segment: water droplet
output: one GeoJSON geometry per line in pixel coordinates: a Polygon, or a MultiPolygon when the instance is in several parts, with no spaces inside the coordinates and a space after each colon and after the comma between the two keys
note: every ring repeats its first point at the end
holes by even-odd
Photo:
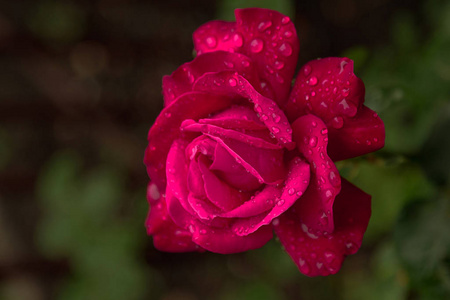
{"type": "Polygon", "coordinates": [[[345,89],[342,89],[341,93],[343,97],[347,97],[349,94],[349,89],[347,88],[343,88],[345,89]]]}
{"type": "Polygon", "coordinates": [[[242,64],[244,67],[248,67],[250,64],[250,62],[246,60],[244,60],[243,59],[242,64]]]}
{"type": "Polygon", "coordinates": [[[198,232],[203,235],[207,233],[208,232],[204,229],[202,229],[198,232]]]}
{"type": "Polygon", "coordinates": [[[349,254],[353,254],[357,251],[357,247],[355,243],[351,241],[347,241],[345,244],[346,247],[349,254]]]}
{"type": "Polygon", "coordinates": [[[341,60],[340,66],[340,70],[339,74],[340,74],[344,71],[344,67],[349,63],[347,61],[343,60],[342,62],[341,60]]]}
{"type": "Polygon", "coordinates": [[[305,100],[308,101],[309,100],[309,96],[307,95],[305,95],[305,100]]]}
{"type": "Polygon", "coordinates": [[[279,123],[281,119],[282,118],[278,115],[274,113],[273,112],[272,117],[275,123],[279,123]]]}
{"type": "Polygon", "coordinates": [[[318,78],[314,76],[310,78],[307,82],[308,85],[312,86],[316,85],[318,81],[317,79],[318,78]]]}
{"type": "Polygon", "coordinates": [[[230,78],[229,81],[229,85],[233,87],[235,87],[237,84],[237,80],[234,78],[230,78]]]}
{"type": "Polygon", "coordinates": [[[305,65],[303,68],[303,73],[306,77],[307,76],[311,73],[312,69],[310,65],[305,65]]]}
{"type": "Polygon", "coordinates": [[[280,132],[280,129],[278,127],[274,126],[272,128],[272,132],[275,133],[275,134],[280,132]]]}
{"type": "Polygon", "coordinates": [[[264,114],[262,116],[261,114],[261,119],[263,122],[268,120],[268,116],[264,114]]]}
{"type": "Polygon", "coordinates": [[[261,32],[263,32],[271,26],[272,26],[272,22],[270,21],[263,22],[265,21],[261,22],[258,26],[258,30],[261,32]]]}
{"type": "Polygon", "coordinates": [[[233,40],[236,47],[242,47],[243,43],[243,40],[242,36],[238,33],[236,33],[235,35],[234,33],[233,40]]]}
{"type": "Polygon", "coordinates": [[[344,122],[342,117],[336,116],[338,117],[333,118],[332,122],[332,126],[337,129],[342,128],[344,122]]]}
{"type": "Polygon", "coordinates": [[[317,94],[313,91],[311,93],[312,98],[313,97],[317,94]]]}
{"type": "Polygon", "coordinates": [[[329,178],[332,185],[335,186],[335,187],[340,185],[340,180],[338,176],[337,177],[334,171],[331,171],[329,174],[329,178]]]}
{"type": "Polygon", "coordinates": [[[300,257],[299,259],[299,263],[300,271],[306,275],[310,273],[310,268],[308,264],[304,259],[300,257]]]}
{"type": "Polygon", "coordinates": [[[290,19],[288,16],[286,16],[282,18],[281,21],[282,24],[285,25],[288,23],[289,23],[290,19]]]}
{"type": "Polygon", "coordinates": [[[293,52],[292,47],[289,42],[284,42],[279,48],[280,53],[284,55],[285,56],[290,56],[292,53],[293,52]]]}
{"type": "Polygon", "coordinates": [[[289,38],[293,35],[292,31],[288,31],[290,30],[284,32],[284,36],[287,38],[289,38]]]}
{"type": "Polygon", "coordinates": [[[209,37],[207,37],[205,41],[206,41],[206,45],[210,48],[212,48],[216,47],[217,43],[217,41],[215,37],[211,36],[209,37]]]}
{"type": "Polygon", "coordinates": [[[317,137],[313,136],[309,139],[309,144],[311,147],[315,147],[316,146],[318,141],[317,137]]]}
{"type": "Polygon", "coordinates": [[[325,128],[321,130],[321,134],[324,135],[326,135],[328,133],[328,129],[326,128],[325,128]]]}
{"type": "Polygon", "coordinates": [[[264,43],[261,39],[257,38],[253,40],[252,40],[250,44],[250,48],[251,52],[256,53],[257,53],[261,52],[264,46],[264,43]]]}
{"type": "Polygon", "coordinates": [[[290,188],[288,191],[289,196],[290,195],[293,195],[295,193],[295,189],[294,188],[290,188]]]}
{"type": "Polygon", "coordinates": [[[336,257],[336,254],[333,252],[329,251],[325,251],[324,254],[325,260],[327,263],[331,263],[336,257]]]}
{"type": "Polygon", "coordinates": [[[278,226],[280,222],[278,218],[274,218],[276,219],[273,219],[272,223],[274,226],[278,226]]]}
{"type": "Polygon", "coordinates": [[[224,63],[227,68],[233,69],[234,68],[234,64],[230,62],[226,62],[226,60],[224,63]]]}
{"type": "Polygon", "coordinates": [[[283,68],[285,66],[284,62],[280,61],[275,61],[274,63],[274,67],[279,70],[283,68]]]}
{"type": "Polygon", "coordinates": [[[254,105],[256,112],[261,113],[262,112],[262,108],[257,104],[255,104],[255,107],[254,105]]]}
{"type": "Polygon", "coordinates": [[[285,202],[285,200],[283,199],[279,199],[281,200],[277,201],[277,206],[282,206],[285,202]]]}
{"type": "Polygon", "coordinates": [[[325,196],[326,198],[331,200],[331,199],[333,195],[333,191],[331,189],[327,189],[325,192],[325,196]]]}

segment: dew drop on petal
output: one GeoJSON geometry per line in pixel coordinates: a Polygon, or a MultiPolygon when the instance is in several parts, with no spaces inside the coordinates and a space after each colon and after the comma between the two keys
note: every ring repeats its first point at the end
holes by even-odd
{"type": "Polygon", "coordinates": [[[306,77],[307,76],[311,73],[312,69],[310,65],[307,65],[303,67],[303,73],[306,77]]]}
{"type": "Polygon", "coordinates": [[[295,189],[294,188],[290,188],[288,191],[289,196],[290,195],[293,195],[295,193],[295,189]]]}
{"type": "Polygon", "coordinates": [[[271,26],[272,26],[272,22],[270,21],[263,22],[265,21],[261,22],[258,26],[258,30],[261,32],[265,31],[267,29],[271,26]]]}
{"type": "Polygon", "coordinates": [[[233,40],[236,47],[242,47],[243,43],[243,40],[242,36],[238,33],[236,33],[235,35],[234,33],[233,40]]]}
{"type": "Polygon", "coordinates": [[[229,85],[233,87],[235,87],[237,84],[237,80],[234,78],[230,78],[229,81],[229,85]]]}
{"type": "Polygon", "coordinates": [[[317,79],[318,78],[314,76],[312,77],[307,81],[308,85],[312,86],[316,85],[318,81],[317,79]]]}
{"type": "Polygon", "coordinates": [[[316,146],[318,141],[317,137],[313,136],[309,139],[309,144],[311,147],[315,147],[316,146]]]}
{"type": "Polygon", "coordinates": [[[290,43],[286,42],[284,42],[284,44],[283,42],[279,48],[280,53],[284,55],[285,56],[289,56],[291,55],[293,50],[292,51],[292,47],[290,43]]]}
{"type": "Polygon", "coordinates": [[[292,31],[288,31],[290,30],[284,32],[284,36],[287,38],[289,38],[293,35],[292,31]]]}
{"type": "Polygon", "coordinates": [[[275,61],[274,63],[274,67],[279,70],[283,68],[285,66],[284,62],[280,61],[275,61]]]}
{"type": "Polygon", "coordinates": [[[337,129],[342,128],[344,122],[342,117],[336,116],[338,117],[333,118],[332,122],[332,126],[337,129]]]}
{"type": "Polygon", "coordinates": [[[206,45],[210,48],[212,48],[216,47],[217,43],[217,41],[215,37],[211,36],[209,37],[207,37],[205,41],[206,41],[206,45]]]}
{"type": "Polygon", "coordinates": [[[261,39],[257,38],[255,39],[253,39],[250,44],[250,48],[251,52],[256,53],[257,53],[261,52],[264,46],[264,42],[261,39]]]}
{"type": "Polygon", "coordinates": [[[274,126],[272,128],[272,132],[275,133],[275,134],[280,132],[280,129],[278,127],[274,126]]]}
{"type": "Polygon", "coordinates": [[[288,23],[289,23],[290,19],[288,16],[286,16],[282,18],[281,21],[282,24],[285,25],[288,23]]]}

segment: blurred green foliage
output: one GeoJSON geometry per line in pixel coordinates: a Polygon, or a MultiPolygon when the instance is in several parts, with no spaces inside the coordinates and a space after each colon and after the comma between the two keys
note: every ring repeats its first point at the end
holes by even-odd
{"type": "Polygon", "coordinates": [[[150,278],[137,257],[143,241],[141,237],[147,207],[135,207],[133,212],[122,212],[124,190],[122,174],[110,166],[99,166],[92,170],[83,170],[83,162],[78,155],[69,151],[61,151],[50,161],[40,177],[38,188],[38,196],[42,201],[42,206],[46,208],[38,231],[37,242],[42,252],[50,258],[62,258],[70,256],[70,265],[73,271],[72,276],[63,283],[60,293],[60,299],[142,299],[147,287],[146,283],[150,278]]]}

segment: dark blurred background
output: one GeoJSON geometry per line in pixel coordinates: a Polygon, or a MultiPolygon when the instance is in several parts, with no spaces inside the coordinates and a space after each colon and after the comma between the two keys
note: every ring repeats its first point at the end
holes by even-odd
{"type": "Polygon", "coordinates": [[[442,0],[378,0],[262,1],[86,0],[4,1],[0,1],[0,299],[28,300],[59,299],[341,299],[450,299],[450,135],[450,2],[442,0]],[[296,26],[301,46],[298,68],[311,59],[328,56],[347,56],[355,61],[355,72],[366,83],[366,104],[380,114],[386,125],[386,148],[378,153],[337,164],[342,174],[373,196],[373,215],[361,251],[347,259],[338,275],[323,278],[309,278],[299,273],[294,264],[275,240],[261,249],[246,253],[226,256],[209,253],[171,254],[156,251],[145,231],[144,222],[148,208],[145,197],[148,178],[142,162],[148,130],[162,107],[161,78],[193,58],[191,34],[201,24],[216,18],[233,20],[233,8],[258,6],[276,9],[290,16],[296,26]]]}

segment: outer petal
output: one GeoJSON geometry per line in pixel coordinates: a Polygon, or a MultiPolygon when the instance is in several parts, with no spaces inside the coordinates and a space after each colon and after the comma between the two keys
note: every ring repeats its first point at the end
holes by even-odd
{"type": "Polygon", "coordinates": [[[364,105],[363,107],[358,110],[358,114],[352,118],[347,118],[344,123],[342,128],[337,129],[332,127],[329,128],[329,139],[328,152],[331,158],[335,161],[356,157],[365,154],[378,150],[384,147],[385,137],[385,130],[383,122],[375,112],[364,105]]]}
{"type": "Polygon", "coordinates": [[[313,115],[307,115],[298,118],[292,125],[294,131],[293,136],[299,150],[309,162],[312,167],[312,178],[311,183],[306,192],[295,204],[300,217],[303,223],[317,232],[326,233],[331,233],[334,229],[332,208],[335,197],[339,193],[341,185],[338,170],[326,152],[328,139],[327,129],[324,123],[317,117],[313,115]]]}
{"type": "MultiPolygon", "coordinates": [[[[214,21],[201,26],[194,34],[194,41],[195,49],[200,53],[219,50],[225,50],[233,52],[240,52],[250,57],[252,61],[256,62],[258,71],[262,79],[263,86],[269,84],[274,94],[274,99],[281,105],[285,104],[291,85],[291,80],[294,74],[298,56],[299,44],[295,28],[289,18],[275,11],[257,8],[250,9],[238,9],[235,11],[236,17],[236,23],[214,21]]],[[[271,92],[262,92],[266,96],[270,96],[271,92]]]]}
{"type": "Polygon", "coordinates": [[[255,86],[261,86],[255,65],[249,58],[242,54],[218,51],[195,57],[193,61],[186,63],[181,66],[169,76],[163,76],[163,91],[165,106],[169,105],[177,98],[183,94],[192,90],[192,86],[197,78],[207,72],[217,72],[227,70],[233,70],[244,77],[255,86]]]}
{"type": "Polygon", "coordinates": [[[278,219],[274,223],[275,232],[286,250],[303,274],[310,276],[325,276],[331,274],[335,274],[340,268],[345,256],[356,253],[361,245],[363,236],[368,224],[371,213],[370,202],[371,197],[347,181],[343,179],[341,192],[336,198],[334,207],[335,225],[335,232],[326,236],[318,236],[311,232],[308,227],[299,220],[295,211],[289,211],[285,213],[278,219]]]}
{"type": "Polygon", "coordinates": [[[152,181],[162,190],[164,189],[166,180],[165,171],[166,158],[172,143],[180,134],[179,128],[182,122],[186,119],[192,119],[197,120],[210,114],[224,109],[232,104],[232,99],[217,95],[213,95],[201,92],[189,92],[178,98],[178,100],[165,108],[160,114],[151,128],[148,135],[149,144],[146,150],[144,158],[144,164],[146,165],[148,174],[152,181]]]}
{"type": "Polygon", "coordinates": [[[353,61],[347,58],[330,57],[309,62],[300,70],[285,110],[289,119],[293,120],[300,116],[310,113],[320,117],[326,124],[329,130],[330,143],[328,149],[331,158],[335,161],[358,156],[378,150],[384,146],[385,132],[383,122],[375,113],[363,105],[365,91],[363,82],[353,74],[353,61]]]}
{"type": "Polygon", "coordinates": [[[194,86],[194,90],[199,91],[207,91],[210,93],[221,95],[226,95],[229,97],[242,100],[247,98],[254,106],[255,111],[259,114],[261,120],[281,145],[283,145],[289,149],[292,149],[292,130],[286,116],[274,101],[261,95],[246,79],[234,72],[230,71],[224,71],[216,73],[207,73],[197,80],[194,86]]]}
{"type": "Polygon", "coordinates": [[[165,201],[165,196],[161,196],[157,203],[152,204],[145,223],[148,235],[153,235],[153,240],[155,248],[161,251],[168,252],[180,252],[199,251],[203,250],[199,246],[192,242],[192,236],[190,232],[176,225],[171,219],[167,212],[165,201]]]}
{"type": "Polygon", "coordinates": [[[355,116],[359,107],[363,104],[365,91],[363,82],[353,74],[353,61],[347,58],[329,57],[308,62],[300,71],[297,77],[286,108],[289,118],[294,119],[304,114],[311,113],[321,118],[326,123],[340,128],[342,119],[343,118],[355,116]]]}

